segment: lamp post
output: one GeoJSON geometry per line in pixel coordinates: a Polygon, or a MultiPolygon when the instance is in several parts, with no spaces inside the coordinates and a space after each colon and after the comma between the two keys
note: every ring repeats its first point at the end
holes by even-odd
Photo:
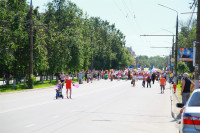
{"type": "MultiPolygon", "coordinates": [[[[168,30],[164,29],[161,29],[166,31],[168,31],[166,32],[172,33],[173,37],[172,42],[172,51],[171,58],[174,58],[174,33],[168,30]]],[[[171,69],[171,64],[172,66],[171,61],[170,59],[170,66],[172,74],[173,72],[173,66],[171,69]]]]}
{"type": "Polygon", "coordinates": [[[176,26],[176,37],[175,50],[175,71],[174,80],[177,85],[177,58],[178,44],[178,12],[174,9],[168,7],[160,4],[157,5],[159,5],[166,8],[176,12],[177,13],[176,26]]]}

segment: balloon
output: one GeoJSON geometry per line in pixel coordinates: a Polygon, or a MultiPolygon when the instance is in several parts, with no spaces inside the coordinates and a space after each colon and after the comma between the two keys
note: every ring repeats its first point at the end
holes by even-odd
{"type": "Polygon", "coordinates": [[[60,88],[60,86],[58,85],[55,86],[58,88],[60,88]]]}
{"type": "Polygon", "coordinates": [[[79,88],[79,85],[77,84],[74,86],[77,88],[79,88]]]}

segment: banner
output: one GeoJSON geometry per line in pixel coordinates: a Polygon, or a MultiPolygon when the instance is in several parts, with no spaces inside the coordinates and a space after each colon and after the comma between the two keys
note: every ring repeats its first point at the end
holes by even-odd
{"type": "Polygon", "coordinates": [[[179,51],[179,61],[193,61],[193,48],[180,48],[179,51]]]}

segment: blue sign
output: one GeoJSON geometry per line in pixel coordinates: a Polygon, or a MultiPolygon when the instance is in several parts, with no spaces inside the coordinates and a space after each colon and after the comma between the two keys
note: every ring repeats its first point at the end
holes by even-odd
{"type": "Polygon", "coordinates": [[[193,61],[193,48],[180,48],[179,51],[179,60],[182,61],[193,61]]]}
{"type": "Polygon", "coordinates": [[[174,62],[171,62],[171,67],[174,67],[174,62]]]}
{"type": "Polygon", "coordinates": [[[132,65],[130,66],[129,67],[129,68],[133,68],[135,66],[132,65]]]}

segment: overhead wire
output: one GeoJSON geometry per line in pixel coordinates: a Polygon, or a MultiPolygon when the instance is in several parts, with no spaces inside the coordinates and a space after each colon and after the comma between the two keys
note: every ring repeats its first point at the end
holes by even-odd
{"type": "Polygon", "coordinates": [[[193,11],[189,22],[189,23],[187,27],[188,27],[189,30],[189,28],[193,17],[194,11],[195,13],[196,6],[198,2],[198,1],[195,0],[191,8],[190,8],[191,10],[194,5],[193,11]]]}
{"type": "MultiPolygon", "coordinates": [[[[119,7],[117,3],[113,0],[118,9],[119,9],[128,21],[129,24],[131,25],[135,24],[133,25],[137,24],[136,25],[135,27],[137,27],[133,29],[136,30],[136,31],[139,35],[141,32],[144,33],[143,30],[137,20],[135,15],[134,11],[132,12],[130,8],[128,6],[124,0],[122,0],[120,1],[124,4],[120,4],[123,5],[123,10],[119,7]],[[131,16],[133,17],[128,17],[131,16]]],[[[149,47],[150,47],[151,43],[150,45],[150,41],[148,37],[147,39],[145,36],[145,40],[149,47]]],[[[132,25],[131,27],[133,28],[132,25]]],[[[132,2],[131,3],[132,5],[132,2]]]]}

